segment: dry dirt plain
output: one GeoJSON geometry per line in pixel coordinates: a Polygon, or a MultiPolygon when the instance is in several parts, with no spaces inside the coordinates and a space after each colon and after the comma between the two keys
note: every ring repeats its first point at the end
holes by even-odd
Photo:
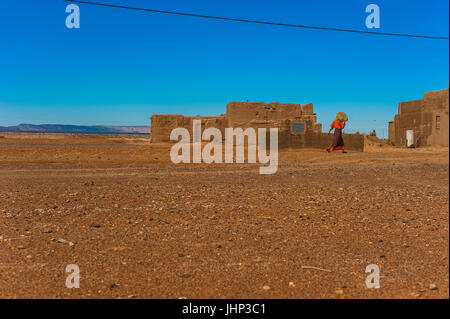
{"type": "Polygon", "coordinates": [[[0,141],[0,297],[9,298],[449,298],[449,168],[448,149],[389,150],[370,153],[327,154],[324,150],[293,150],[281,152],[279,172],[271,176],[258,175],[259,164],[193,165],[175,165],[169,162],[169,144],[150,145],[146,136],[9,134],[3,133],[0,141]],[[368,264],[377,264],[381,270],[380,289],[366,289],[365,270],[368,264]],[[78,264],[81,274],[81,289],[68,289],[65,285],[67,264],[78,264]]]}

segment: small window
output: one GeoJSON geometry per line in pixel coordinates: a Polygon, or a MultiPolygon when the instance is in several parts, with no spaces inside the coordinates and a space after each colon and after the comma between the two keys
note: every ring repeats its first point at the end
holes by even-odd
{"type": "Polygon", "coordinates": [[[293,133],[294,132],[303,132],[305,131],[305,127],[304,123],[294,123],[292,126],[293,133]]]}
{"type": "Polygon", "coordinates": [[[440,116],[436,116],[436,129],[440,129],[440,116]]]}

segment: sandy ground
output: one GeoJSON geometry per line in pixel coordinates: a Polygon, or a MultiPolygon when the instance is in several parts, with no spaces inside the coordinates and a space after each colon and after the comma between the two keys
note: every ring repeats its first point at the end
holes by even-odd
{"type": "Polygon", "coordinates": [[[369,153],[356,152],[328,154],[323,150],[304,149],[281,152],[279,173],[269,176],[259,175],[259,164],[208,164],[175,165],[169,162],[169,144],[150,144],[146,136],[105,136],[41,134],[2,134],[0,141],[0,297],[7,298],[364,298],[449,298],[449,149],[387,150],[369,153]],[[66,289],[67,264],[78,264],[81,274],[80,289],[66,289]],[[380,289],[367,289],[365,267],[374,263],[380,267],[380,289]]]}

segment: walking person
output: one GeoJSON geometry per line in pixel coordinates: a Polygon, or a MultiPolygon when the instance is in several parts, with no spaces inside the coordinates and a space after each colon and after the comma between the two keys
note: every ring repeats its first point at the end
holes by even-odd
{"type": "Polygon", "coordinates": [[[342,112],[337,113],[337,114],[336,118],[331,125],[328,135],[330,135],[331,132],[334,128],[334,135],[332,144],[331,146],[327,148],[327,152],[329,152],[329,153],[333,151],[342,150],[342,153],[347,153],[345,150],[343,137],[342,134],[342,130],[345,128],[346,122],[348,118],[346,114],[342,112]]]}

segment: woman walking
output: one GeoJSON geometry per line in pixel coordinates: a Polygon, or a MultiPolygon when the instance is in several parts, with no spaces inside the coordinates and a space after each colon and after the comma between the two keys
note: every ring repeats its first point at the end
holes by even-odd
{"type": "Polygon", "coordinates": [[[334,128],[334,135],[332,144],[328,149],[327,147],[327,152],[335,151],[338,150],[342,150],[342,153],[347,153],[345,150],[344,143],[342,135],[342,130],[345,128],[346,122],[348,118],[346,114],[342,112],[338,112],[336,118],[331,125],[331,127],[328,133],[328,136],[334,128]]]}

